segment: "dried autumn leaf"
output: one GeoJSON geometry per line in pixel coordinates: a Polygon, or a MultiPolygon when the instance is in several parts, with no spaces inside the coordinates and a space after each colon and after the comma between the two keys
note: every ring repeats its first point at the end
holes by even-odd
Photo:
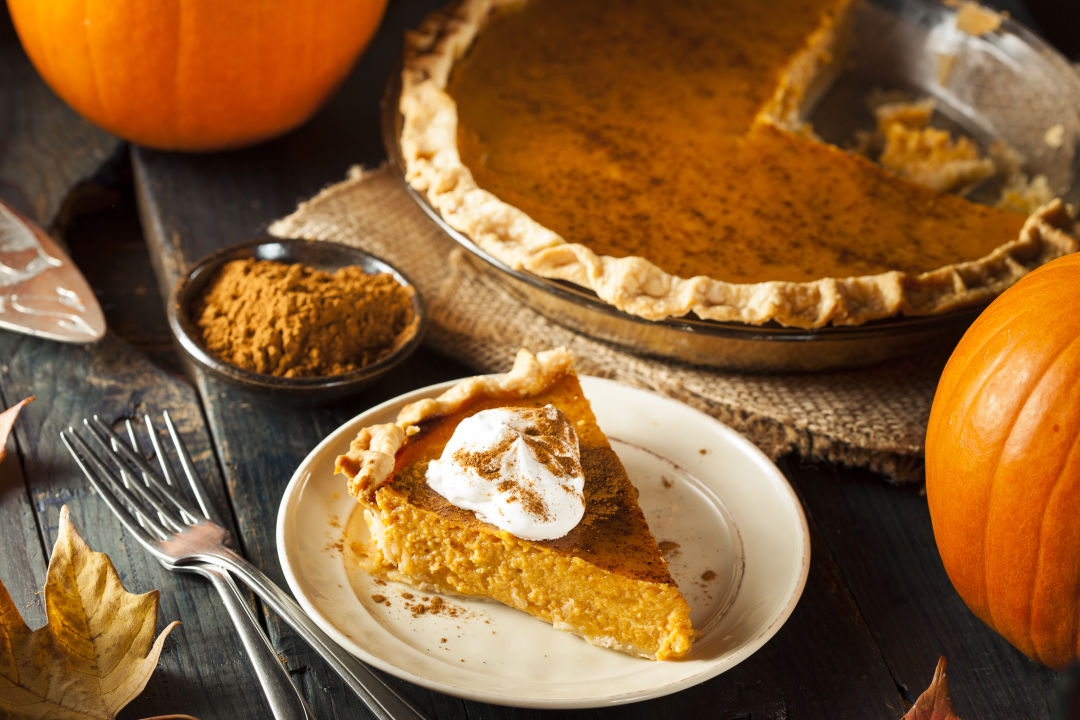
{"type": "Polygon", "coordinates": [[[31,396],[23,400],[0,413],[0,462],[2,462],[6,456],[6,446],[8,437],[14,425],[16,419],[23,406],[32,401],[35,397],[31,396]]]}
{"type": "Polygon", "coordinates": [[[0,583],[0,715],[31,719],[68,720],[109,719],[143,690],[156,664],[166,637],[178,623],[173,621],[154,641],[159,599],[158,591],[138,595],[127,592],[107,555],[92,551],[75,530],[66,505],[60,513],[60,531],[50,560],[44,593],[48,625],[32,632],[25,624],[5,587],[0,583]]]}
{"type": "Polygon", "coordinates": [[[948,693],[947,680],[945,672],[946,664],[945,658],[941,657],[938,662],[932,682],[901,720],[960,720],[958,716],[954,713],[948,693]]]}

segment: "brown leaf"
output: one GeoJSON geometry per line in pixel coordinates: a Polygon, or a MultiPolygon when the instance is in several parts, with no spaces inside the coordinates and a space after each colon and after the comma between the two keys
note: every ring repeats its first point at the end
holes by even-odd
{"type": "Polygon", "coordinates": [[[0,583],[0,716],[10,713],[16,718],[60,720],[110,719],[143,690],[157,663],[165,638],[179,622],[172,622],[154,641],[159,599],[157,590],[139,596],[126,591],[107,555],[92,551],[75,530],[65,505],[60,514],[60,531],[50,560],[44,593],[48,624],[30,632],[5,588],[0,583]]]}
{"type": "Polygon", "coordinates": [[[8,408],[0,413],[0,462],[2,462],[6,456],[6,446],[8,437],[14,425],[16,419],[23,406],[32,401],[35,397],[31,396],[8,408]]]}
{"type": "Polygon", "coordinates": [[[947,680],[945,671],[946,665],[945,657],[941,657],[938,662],[932,682],[901,720],[961,720],[954,712],[948,693],[947,680]]]}

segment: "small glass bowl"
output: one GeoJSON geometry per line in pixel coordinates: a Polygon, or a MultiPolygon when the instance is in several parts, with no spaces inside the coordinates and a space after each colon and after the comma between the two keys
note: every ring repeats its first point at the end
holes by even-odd
{"type": "Polygon", "coordinates": [[[217,378],[250,390],[271,395],[278,399],[310,405],[328,403],[355,393],[405,360],[420,344],[426,323],[426,309],[419,293],[411,281],[399,270],[385,261],[359,249],[337,243],[296,239],[264,239],[231,246],[215,252],[196,263],[174,287],[167,309],[169,325],[183,353],[195,366],[217,378]],[[192,309],[217,270],[230,261],[249,258],[287,263],[301,263],[309,267],[330,272],[349,265],[360,265],[368,274],[389,273],[401,285],[409,290],[412,300],[412,319],[405,331],[400,334],[392,351],[377,361],[352,371],[335,375],[311,377],[282,377],[246,370],[229,363],[206,349],[192,315],[192,309]]]}

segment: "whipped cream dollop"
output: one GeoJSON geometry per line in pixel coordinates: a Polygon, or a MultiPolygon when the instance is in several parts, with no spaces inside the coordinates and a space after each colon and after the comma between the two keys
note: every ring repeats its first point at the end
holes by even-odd
{"type": "Polygon", "coordinates": [[[498,408],[481,411],[461,421],[438,459],[430,462],[426,472],[427,484],[453,505],[474,512],[478,518],[523,539],[544,540],[562,537],[579,523],[584,513],[584,478],[577,435],[567,417],[551,404],[540,408],[498,408]]]}

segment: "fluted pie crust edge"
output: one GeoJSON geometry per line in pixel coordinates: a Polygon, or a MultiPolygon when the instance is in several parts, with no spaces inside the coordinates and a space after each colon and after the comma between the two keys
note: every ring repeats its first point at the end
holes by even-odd
{"type": "MultiPolygon", "coordinates": [[[[902,271],[800,282],[780,281],[732,283],[705,276],[685,278],[669,274],[644,257],[610,257],[568,240],[477,185],[470,170],[462,164],[457,143],[458,117],[455,103],[446,91],[450,71],[495,9],[516,0],[465,0],[449,9],[429,15],[420,28],[407,34],[399,109],[403,120],[400,141],[407,182],[425,198],[450,226],[472,239],[480,248],[511,267],[549,279],[567,281],[589,289],[603,301],[622,311],[653,321],[692,314],[702,319],[757,324],[773,321],[787,326],[815,328],[827,325],[854,325],[898,315],[930,315],[989,301],[1029,271],[1051,259],[1078,250],[1073,212],[1057,199],[1031,213],[1017,237],[976,260],[959,262],[916,274],[902,271]]],[[[762,119],[789,130],[798,130],[799,112],[831,74],[836,58],[842,55],[846,18],[842,17],[811,35],[805,48],[790,61],[775,94],[762,111],[762,119]]]]}

